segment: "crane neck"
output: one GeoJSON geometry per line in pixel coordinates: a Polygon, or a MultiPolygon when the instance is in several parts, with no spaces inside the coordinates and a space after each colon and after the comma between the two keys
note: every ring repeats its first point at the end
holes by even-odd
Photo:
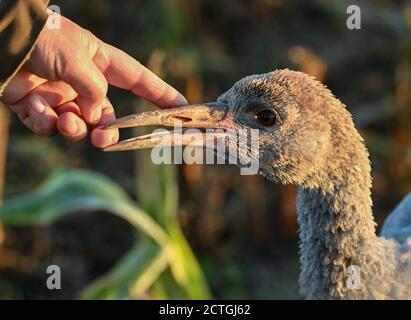
{"type": "Polygon", "coordinates": [[[328,167],[315,177],[310,178],[311,183],[300,187],[297,199],[298,220],[300,227],[300,260],[302,267],[300,278],[301,291],[306,298],[327,299],[343,299],[349,297],[351,291],[347,286],[347,271],[353,268],[359,267],[362,274],[374,265],[379,263],[378,243],[375,231],[375,224],[372,212],[370,165],[368,158],[368,153],[362,141],[361,137],[357,134],[350,145],[341,146],[341,150],[334,150],[334,152],[349,152],[346,156],[341,156],[339,162],[332,158],[326,161],[328,167]],[[367,261],[366,266],[363,261],[367,261]]]}

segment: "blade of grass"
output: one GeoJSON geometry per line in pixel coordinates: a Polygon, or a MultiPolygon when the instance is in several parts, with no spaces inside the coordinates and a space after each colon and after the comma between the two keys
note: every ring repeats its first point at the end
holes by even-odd
{"type": "Polygon", "coordinates": [[[163,272],[168,268],[169,264],[169,254],[170,248],[163,248],[161,252],[155,257],[145,269],[132,286],[130,290],[131,296],[138,299],[143,297],[147,295],[147,292],[150,288],[158,279],[163,272]]]}
{"type": "Polygon", "coordinates": [[[16,198],[7,202],[0,210],[0,221],[10,225],[16,225],[35,226],[51,223],[64,216],[74,212],[104,210],[122,217],[135,227],[141,230],[155,241],[161,246],[166,246],[169,241],[168,236],[154,220],[131,201],[121,188],[101,175],[84,171],[61,171],[55,174],[42,186],[36,191],[16,198]]]}
{"type": "Polygon", "coordinates": [[[175,225],[173,229],[170,228],[169,232],[170,238],[173,244],[173,256],[170,262],[171,270],[176,280],[190,299],[211,299],[212,296],[202,270],[183,234],[179,226],[180,225],[175,225]]]}
{"type": "Polygon", "coordinates": [[[82,291],[80,297],[83,299],[114,299],[129,298],[130,294],[129,288],[131,283],[134,283],[141,276],[156,257],[163,252],[161,248],[149,241],[143,240],[142,242],[132,248],[116,265],[109,273],[95,281],[82,291]]]}

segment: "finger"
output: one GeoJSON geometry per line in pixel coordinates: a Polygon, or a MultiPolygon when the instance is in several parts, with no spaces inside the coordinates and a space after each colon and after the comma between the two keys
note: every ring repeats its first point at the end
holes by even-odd
{"type": "Polygon", "coordinates": [[[153,73],[130,56],[124,52],[112,46],[101,42],[94,61],[105,76],[108,82],[112,85],[123,89],[132,91],[136,95],[161,107],[170,107],[186,105],[187,101],[182,94],[162,80],[153,73]]]}
{"type": "Polygon", "coordinates": [[[55,108],[56,113],[60,116],[61,115],[68,112],[73,113],[79,117],[80,118],[82,118],[81,112],[79,107],[76,102],[72,101],[65,103],[55,108]]]}
{"type": "Polygon", "coordinates": [[[101,115],[101,106],[104,102],[107,93],[108,87],[107,81],[104,76],[94,63],[88,59],[71,59],[67,64],[58,75],[59,79],[68,83],[78,94],[77,103],[85,120],[90,124],[96,124],[100,121],[101,115]]]}
{"type": "Polygon", "coordinates": [[[2,97],[2,101],[7,105],[11,105],[15,104],[22,99],[30,92],[47,81],[48,80],[38,77],[27,70],[23,68],[11,79],[9,83],[6,87],[3,93],[2,97]]]}
{"type": "Polygon", "coordinates": [[[76,142],[84,139],[87,135],[87,125],[78,115],[76,110],[79,110],[79,106],[74,102],[69,102],[59,107],[59,112],[63,112],[59,116],[57,120],[57,128],[60,133],[67,139],[72,142],[76,142]]]}
{"type": "Polygon", "coordinates": [[[38,86],[25,96],[25,97],[14,104],[9,106],[11,110],[17,114],[21,120],[25,119],[29,113],[30,99],[34,96],[39,96],[50,107],[54,108],[67,102],[73,100],[77,97],[77,93],[66,83],[61,81],[48,81],[38,86]]]}
{"type": "Polygon", "coordinates": [[[91,140],[94,146],[100,148],[104,148],[118,142],[119,138],[119,133],[118,129],[104,129],[104,127],[115,120],[115,114],[114,109],[112,105],[108,99],[106,99],[106,102],[103,108],[101,120],[97,127],[92,130],[91,140]]]}
{"type": "Polygon", "coordinates": [[[54,134],[56,130],[57,115],[53,109],[39,96],[33,95],[29,100],[28,114],[27,118],[23,120],[23,123],[31,129],[35,133],[42,136],[50,136],[54,134]]]}

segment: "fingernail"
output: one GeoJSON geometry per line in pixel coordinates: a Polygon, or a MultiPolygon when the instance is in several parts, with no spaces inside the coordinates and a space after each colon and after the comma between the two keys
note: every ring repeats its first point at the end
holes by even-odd
{"type": "Polygon", "coordinates": [[[182,95],[178,95],[180,96],[177,96],[176,100],[176,104],[180,106],[187,105],[188,103],[187,99],[182,95]]]}
{"type": "Polygon", "coordinates": [[[77,132],[79,127],[76,122],[77,121],[71,121],[68,126],[65,127],[60,129],[64,134],[69,135],[75,135],[77,132]]]}
{"type": "Polygon", "coordinates": [[[77,123],[75,122],[77,121],[73,121],[73,123],[71,125],[69,134],[75,135],[78,131],[79,127],[77,123]]]}
{"type": "Polygon", "coordinates": [[[35,95],[31,97],[30,101],[30,105],[33,110],[38,113],[42,113],[44,112],[46,107],[46,102],[39,96],[35,95]]]}
{"type": "Polygon", "coordinates": [[[95,124],[99,123],[100,120],[102,115],[102,111],[101,108],[98,108],[92,115],[92,120],[93,124],[95,124]]]}

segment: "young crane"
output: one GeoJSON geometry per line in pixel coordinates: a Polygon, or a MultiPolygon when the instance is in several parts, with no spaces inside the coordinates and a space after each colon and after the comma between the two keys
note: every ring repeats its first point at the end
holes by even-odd
{"type": "MultiPolygon", "coordinates": [[[[120,128],[147,125],[158,125],[171,126],[178,121],[186,128],[223,128],[230,134],[244,128],[259,129],[259,153],[260,173],[270,180],[283,184],[297,184],[299,188],[297,203],[300,243],[300,254],[301,272],[299,280],[301,294],[310,299],[411,299],[411,196],[406,197],[388,218],[379,238],[376,234],[372,211],[370,165],[367,150],[361,137],[355,128],[350,114],[345,107],[325,86],[303,73],[287,70],[277,70],[270,73],[246,77],[238,82],[214,103],[149,112],[138,115],[133,115],[117,120],[111,127],[120,128]],[[361,273],[354,286],[348,285],[347,273],[353,265],[361,273]]],[[[107,148],[107,152],[155,147],[155,134],[127,140],[107,148]]],[[[192,137],[185,138],[176,133],[170,141],[170,145],[190,143],[192,137]]],[[[251,150],[239,148],[238,153],[240,158],[251,154],[251,150]]],[[[210,138],[202,133],[196,133],[204,143],[210,138]]],[[[238,148],[236,144],[230,144],[229,148],[238,148]]],[[[211,137],[222,138],[220,133],[211,137]]]]}

